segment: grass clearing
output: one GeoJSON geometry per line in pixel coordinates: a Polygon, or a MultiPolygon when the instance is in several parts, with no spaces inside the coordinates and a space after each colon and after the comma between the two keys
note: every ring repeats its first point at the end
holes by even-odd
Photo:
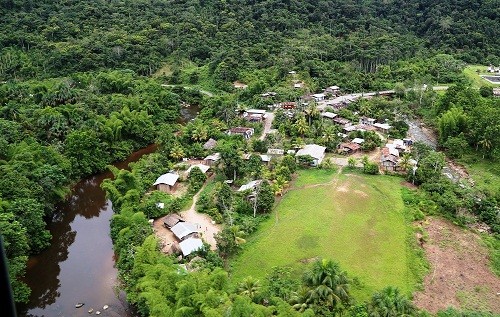
{"type": "Polygon", "coordinates": [[[480,75],[492,75],[488,73],[487,72],[487,66],[481,65],[468,65],[463,71],[467,78],[472,82],[473,86],[477,87],[478,88],[482,86],[492,86],[490,87],[498,86],[498,84],[495,84],[491,83],[480,77],[480,75]]]}
{"type": "Polygon", "coordinates": [[[264,222],[257,234],[249,238],[242,252],[231,263],[231,276],[236,281],[250,275],[263,279],[273,266],[290,266],[299,277],[310,261],[316,258],[329,258],[339,262],[341,266],[350,276],[359,278],[360,287],[353,288],[353,294],[357,300],[366,300],[377,290],[390,285],[399,287],[402,291],[409,294],[415,289],[418,279],[412,271],[412,250],[408,245],[408,237],[412,229],[404,217],[404,206],[401,196],[400,179],[388,176],[371,176],[347,174],[333,175],[320,170],[306,170],[300,172],[294,188],[298,188],[302,185],[325,184],[318,186],[307,186],[289,191],[274,211],[274,215],[264,222]]]}
{"type": "Polygon", "coordinates": [[[497,198],[498,200],[500,197],[500,162],[496,162],[489,160],[485,159],[481,159],[478,153],[465,155],[459,162],[465,165],[470,175],[474,181],[475,187],[485,192],[489,193],[489,195],[497,198]]]}
{"type": "Polygon", "coordinates": [[[315,184],[319,184],[326,183],[332,180],[333,176],[337,171],[334,169],[319,169],[315,168],[315,169],[300,170],[297,172],[298,176],[294,184],[294,186],[298,188],[303,186],[315,184]]]}

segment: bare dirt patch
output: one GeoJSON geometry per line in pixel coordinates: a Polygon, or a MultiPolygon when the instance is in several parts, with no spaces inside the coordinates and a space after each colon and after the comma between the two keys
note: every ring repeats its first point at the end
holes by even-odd
{"type": "Polygon", "coordinates": [[[451,307],[467,310],[479,310],[500,313],[500,296],[496,294],[500,292],[500,278],[491,271],[488,250],[482,245],[480,236],[468,230],[462,229],[443,219],[431,217],[427,219],[423,226],[428,234],[428,241],[422,244],[430,264],[429,274],[425,277],[423,290],[414,294],[414,302],[418,307],[433,313],[451,307]]]}
{"type": "MultiPolygon", "coordinates": [[[[221,231],[221,226],[215,223],[208,215],[199,213],[195,209],[196,203],[199,197],[200,191],[193,198],[193,203],[189,209],[180,213],[180,216],[186,221],[195,224],[198,228],[200,237],[206,242],[210,244],[211,250],[216,250],[217,246],[216,245],[215,235],[221,231]]],[[[163,226],[163,221],[166,216],[164,216],[154,220],[153,225],[154,232],[160,241],[163,253],[173,253],[178,247],[178,241],[170,229],[163,226]]]]}
{"type": "Polygon", "coordinates": [[[413,190],[419,189],[417,188],[419,187],[411,183],[406,181],[402,181],[400,184],[403,186],[413,190]]]}
{"type": "Polygon", "coordinates": [[[367,198],[368,196],[369,195],[364,192],[360,190],[354,190],[355,193],[359,196],[363,198],[367,198]]]}

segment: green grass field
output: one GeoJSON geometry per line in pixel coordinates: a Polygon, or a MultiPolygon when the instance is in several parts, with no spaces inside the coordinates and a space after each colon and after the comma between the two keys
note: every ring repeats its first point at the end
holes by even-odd
{"type": "Polygon", "coordinates": [[[411,268],[413,254],[407,242],[411,229],[405,220],[403,203],[401,197],[400,179],[388,176],[370,176],[343,174],[337,175],[318,170],[308,170],[300,172],[294,187],[305,187],[290,190],[276,208],[272,217],[262,225],[257,234],[248,239],[243,251],[231,262],[231,277],[235,281],[250,275],[263,279],[273,266],[290,266],[299,276],[313,258],[328,258],[339,262],[342,268],[348,272],[351,277],[357,277],[361,283],[361,287],[353,289],[353,295],[359,300],[365,300],[375,291],[389,285],[397,286],[406,293],[410,293],[416,288],[417,278],[411,268]],[[313,178],[318,183],[329,183],[322,186],[313,185],[313,178]]]}
{"type": "Polygon", "coordinates": [[[486,73],[487,66],[481,65],[468,65],[463,71],[467,78],[469,78],[474,86],[478,88],[482,86],[500,86],[497,84],[493,84],[485,80],[478,75],[488,75],[487,71],[486,73]]]}
{"type": "Polygon", "coordinates": [[[480,189],[486,192],[495,197],[500,198],[500,162],[496,162],[485,159],[482,159],[478,153],[474,153],[465,155],[459,162],[465,165],[470,175],[475,183],[475,188],[480,189]]]}

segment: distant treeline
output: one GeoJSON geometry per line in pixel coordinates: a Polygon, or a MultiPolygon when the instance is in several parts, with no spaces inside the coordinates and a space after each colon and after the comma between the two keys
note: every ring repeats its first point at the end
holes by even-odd
{"type": "Polygon", "coordinates": [[[234,80],[242,70],[282,65],[283,71],[311,61],[351,63],[360,71],[368,73],[379,71],[381,66],[404,59],[428,57],[440,53],[450,54],[468,63],[500,64],[500,31],[498,27],[500,16],[498,1],[434,1],[426,0],[414,1],[392,0],[381,1],[251,0],[229,0],[225,1],[205,0],[167,1],[156,0],[64,1],[0,0],[0,29],[0,79],[62,76],[68,73],[114,68],[131,69],[142,75],[149,75],[156,71],[168,57],[182,58],[201,64],[210,64],[213,71],[223,63],[228,69],[225,79],[234,80]]]}

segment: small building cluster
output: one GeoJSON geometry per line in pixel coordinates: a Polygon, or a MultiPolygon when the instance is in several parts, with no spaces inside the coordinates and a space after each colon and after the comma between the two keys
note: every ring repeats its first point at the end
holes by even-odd
{"type": "Polygon", "coordinates": [[[500,75],[500,66],[496,67],[495,66],[490,64],[487,69],[487,72],[490,73],[499,73],[500,75]]]}
{"type": "MultiPolygon", "coordinates": [[[[381,168],[386,171],[397,171],[401,169],[400,163],[401,159],[400,157],[401,153],[405,152],[409,152],[410,147],[413,143],[411,139],[394,139],[391,143],[387,143],[385,147],[381,150],[380,162],[381,168]]],[[[417,162],[415,160],[411,159],[409,163],[412,165],[416,165],[417,162]]]]}
{"type": "Polygon", "coordinates": [[[184,221],[179,215],[175,214],[170,214],[165,217],[163,221],[163,225],[173,233],[177,240],[177,245],[175,245],[174,243],[174,248],[178,246],[181,252],[184,257],[202,248],[203,246],[203,241],[200,239],[199,234],[198,226],[194,224],[184,221]]]}

